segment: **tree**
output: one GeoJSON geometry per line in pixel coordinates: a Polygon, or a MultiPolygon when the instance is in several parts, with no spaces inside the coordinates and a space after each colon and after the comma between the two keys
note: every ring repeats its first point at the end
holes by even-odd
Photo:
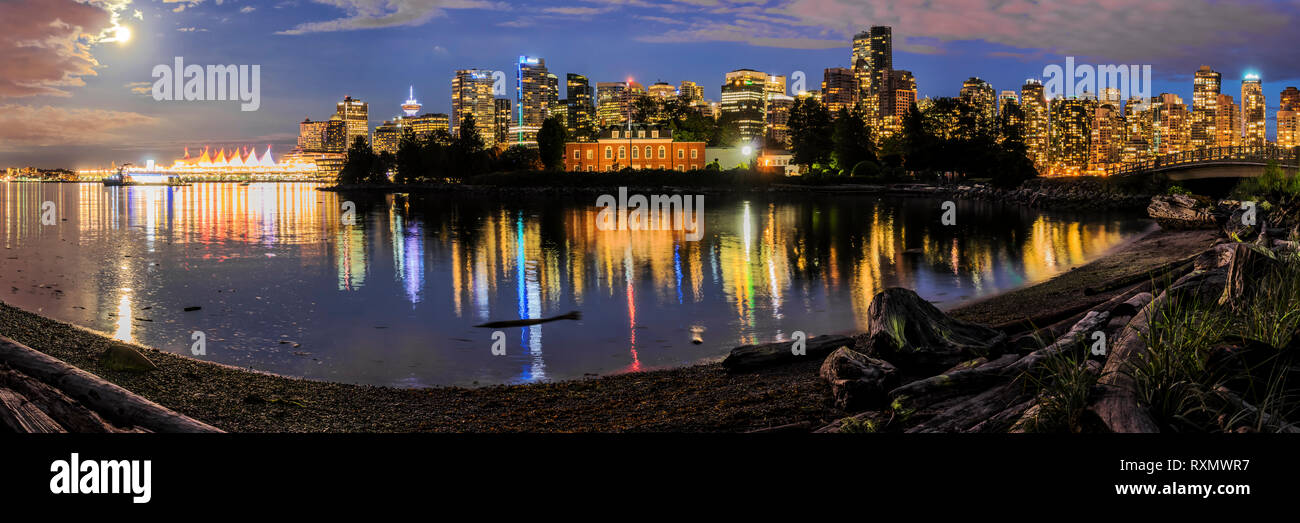
{"type": "Polygon", "coordinates": [[[539,162],[539,150],[522,145],[514,145],[502,152],[497,161],[499,170],[508,171],[513,171],[536,170],[539,162]]]}
{"type": "Polygon", "coordinates": [[[833,131],[831,118],[828,110],[814,99],[808,98],[797,99],[792,109],[788,122],[790,128],[792,160],[795,164],[808,166],[825,165],[830,162],[833,149],[832,135],[833,131]]]}
{"type": "Polygon", "coordinates": [[[378,158],[365,137],[358,136],[349,148],[344,165],[338,176],[338,183],[348,185],[364,184],[370,181],[370,174],[378,158]]]}
{"type": "Polygon", "coordinates": [[[458,134],[453,145],[449,170],[456,176],[463,176],[467,174],[478,174],[486,171],[490,165],[489,155],[485,151],[485,143],[478,131],[475,117],[471,114],[467,114],[465,118],[460,122],[458,134]]]}
{"type": "Polygon", "coordinates": [[[860,113],[846,109],[841,109],[833,124],[832,140],[833,144],[833,155],[837,168],[849,172],[862,162],[876,162],[876,156],[872,142],[870,129],[866,124],[860,113]]]}
{"type": "Polygon", "coordinates": [[[565,127],[559,116],[550,116],[544,120],[537,137],[539,159],[546,170],[552,171],[563,170],[564,165],[565,145],[567,138],[565,127]]]}
{"type": "Polygon", "coordinates": [[[411,129],[405,128],[399,141],[398,149],[395,158],[395,166],[396,172],[395,179],[396,183],[410,183],[425,178],[428,174],[425,162],[426,158],[424,151],[425,145],[418,140],[411,129]]]}

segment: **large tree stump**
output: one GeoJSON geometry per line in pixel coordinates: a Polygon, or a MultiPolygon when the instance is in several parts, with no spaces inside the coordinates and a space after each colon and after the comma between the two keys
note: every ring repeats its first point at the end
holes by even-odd
{"type": "Polygon", "coordinates": [[[1242,243],[1233,245],[1233,251],[1231,262],[1227,264],[1226,284],[1222,295],[1219,300],[1219,304],[1228,306],[1236,310],[1241,310],[1255,288],[1254,284],[1280,265],[1270,252],[1262,248],[1242,243]]]}
{"type": "Polygon", "coordinates": [[[1006,334],[990,327],[951,318],[909,289],[889,288],[877,294],[873,299],[868,311],[869,333],[873,340],[889,341],[872,343],[872,356],[888,361],[910,372],[938,372],[973,358],[992,355],[1006,340],[1006,334]]]}

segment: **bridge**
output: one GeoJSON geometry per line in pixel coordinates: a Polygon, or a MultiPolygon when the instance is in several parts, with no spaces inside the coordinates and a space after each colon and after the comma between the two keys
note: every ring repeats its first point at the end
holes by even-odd
{"type": "Polygon", "coordinates": [[[1144,161],[1125,163],[1108,170],[1107,175],[1123,175],[1164,173],[1172,180],[1178,181],[1195,179],[1259,177],[1265,166],[1271,161],[1276,161],[1288,175],[1295,175],[1300,168],[1300,147],[1282,147],[1274,145],[1261,146],[1214,147],[1185,151],[1158,156],[1144,161]]]}

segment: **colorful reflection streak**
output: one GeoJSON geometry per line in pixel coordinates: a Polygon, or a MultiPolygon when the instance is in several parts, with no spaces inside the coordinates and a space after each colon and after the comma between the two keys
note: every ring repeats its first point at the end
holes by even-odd
{"type": "Polygon", "coordinates": [[[817,334],[863,330],[871,298],[886,286],[910,287],[943,308],[1048,278],[1092,259],[1149,226],[1132,215],[1048,213],[986,202],[961,202],[956,226],[941,226],[939,200],[881,199],[867,195],[706,195],[703,239],[689,242],[681,231],[599,231],[594,194],[525,199],[473,193],[375,195],[320,193],[312,184],[200,184],[178,188],[62,184],[4,183],[0,185],[0,241],[6,248],[0,275],[8,284],[7,302],[165,350],[186,352],[194,329],[208,333],[209,359],[278,373],[339,381],[404,386],[533,382],[677,366],[719,356],[735,345],[787,339],[794,330],[817,334]],[[579,310],[584,319],[506,329],[506,356],[491,355],[491,330],[472,327],[487,321],[553,316],[579,310]],[[55,225],[40,225],[40,208],[45,200],[57,202],[61,220],[55,225]],[[345,202],[355,210],[355,221],[343,224],[345,202]]]}

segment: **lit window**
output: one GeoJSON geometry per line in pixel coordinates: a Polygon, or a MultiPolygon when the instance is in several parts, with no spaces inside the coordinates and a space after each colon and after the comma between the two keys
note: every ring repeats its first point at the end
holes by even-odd
{"type": "Polygon", "coordinates": [[[667,157],[666,154],[666,150],[665,146],[659,146],[658,151],[658,158],[660,159],[664,159],[667,157]]]}
{"type": "Polygon", "coordinates": [[[622,159],[626,158],[626,149],[624,146],[620,146],[619,148],[618,155],[618,159],[622,159]]]}
{"type": "Polygon", "coordinates": [[[612,138],[618,138],[619,136],[619,131],[615,130],[613,131],[612,132],[612,138]]]}
{"type": "Polygon", "coordinates": [[[680,172],[684,172],[685,168],[685,166],[680,164],[675,168],[680,172]]]}
{"type": "Polygon", "coordinates": [[[639,149],[635,147],[633,147],[631,151],[632,155],[632,158],[635,159],[639,158],[639,149]]]}
{"type": "Polygon", "coordinates": [[[593,159],[593,154],[594,150],[592,149],[587,149],[586,154],[586,159],[591,160],[593,159]]]}
{"type": "Polygon", "coordinates": [[[653,158],[652,147],[650,146],[645,146],[645,155],[646,159],[653,158]]]}
{"type": "Polygon", "coordinates": [[[685,151],[682,149],[678,149],[677,152],[677,159],[684,159],[685,155],[685,151]]]}
{"type": "Polygon", "coordinates": [[[651,134],[652,136],[652,138],[659,138],[659,131],[657,130],[653,130],[651,134]]]}
{"type": "Polygon", "coordinates": [[[582,158],[581,157],[581,151],[577,149],[576,148],[573,152],[573,159],[577,160],[582,158]]]}
{"type": "Polygon", "coordinates": [[[612,159],[612,147],[610,146],[606,146],[605,151],[605,159],[612,159]]]}
{"type": "Polygon", "coordinates": [[[639,130],[638,133],[638,138],[645,138],[645,131],[643,130],[639,130]]]}
{"type": "Polygon", "coordinates": [[[691,164],[691,170],[698,170],[698,164],[691,164]]]}
{"type": "Polygon", "coordinates": [[[691,149],[691,153],[690,155],[691,159],[697,159],[698,157],[698,149],[691,149]]]}

